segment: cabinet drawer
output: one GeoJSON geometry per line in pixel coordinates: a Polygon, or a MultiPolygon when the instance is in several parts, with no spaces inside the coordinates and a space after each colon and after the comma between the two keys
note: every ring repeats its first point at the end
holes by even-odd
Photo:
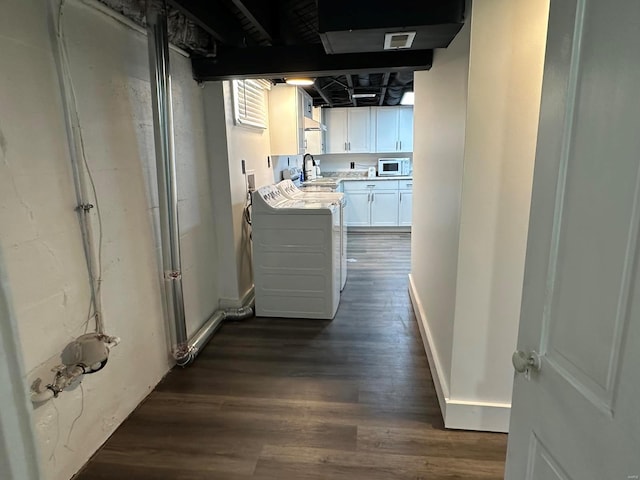
{"type": "Polygon", "coordinates": [[[399,182],[399,189],[402,190],[412,190],[413,182],[412,180],[402,180],[400,181],[399,182]]]}
{"type": "Polygon", "coordinates": [[[357,181],[344,181],[344,191],[347,192],[370,191],[371,190],[377,191],[378,190],[397,190],[399,186],[399,180],[371,180],[363,181],[359,180],[357,181]]]}

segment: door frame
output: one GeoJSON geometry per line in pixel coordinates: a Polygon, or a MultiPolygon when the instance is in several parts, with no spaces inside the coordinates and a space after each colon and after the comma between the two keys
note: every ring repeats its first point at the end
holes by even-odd
{"type": "Polygon", "coordinates": [[[32,409],[26,385],[22,357],[15,316],[12,309],[8,280],[6,275],[1,250],[0,253],[0,406],[0,474],[0,478],[8,480],[37,480],[41,478],[39,464],[39,455],[36,445],[31,413],[32,409]]]}

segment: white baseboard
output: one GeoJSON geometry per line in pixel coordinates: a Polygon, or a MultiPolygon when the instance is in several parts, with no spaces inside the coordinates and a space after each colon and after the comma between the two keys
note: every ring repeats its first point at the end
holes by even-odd
{"type": "Polygon", "coordinates": [[[409,293],[423,342],[444,422],[446,428],[465,430],[500,432],[508,432],[511,407],[510,403],[495,403],[450,399],[449,380],[445,373],[437,353],[424,308],[419,296],[416,290],[412,275],[409,273],[409,293]]]}
{"type": "Polygon", "coordinates": [[[435,387],[443,418],[446,420],[447,400],[449,396],[449,388],[448,379],[443,369],[435,348],[432,335],[429,328],[424,308],[415,287],[412,275],[409,273],[409,289],[410,297],[417,320],[435,387]]]}
{"type": "Polygon", "coordinates": [[[219,303],[219,308],[223,309],[234,308],[238,308],[242,307],[246,305],[249,299],[254,293],[254,286],[252,285],[245,293],[241,298],[237,298],[233,299],[229,298],[220,298],[219,303]]]}
{"type": "Polygon", "coordinates": [[[456,429],[508,433],[511,408],[511,404],[503,403],[476,402],[447,399],[447,407],[445,421],[445,428],[456,429]]]}

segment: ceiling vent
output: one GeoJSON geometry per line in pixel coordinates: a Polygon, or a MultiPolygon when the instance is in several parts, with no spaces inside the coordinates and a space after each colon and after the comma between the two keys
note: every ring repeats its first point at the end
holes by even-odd
{"type": "Polygon", "coordinates": [[[405,32],[389,33],[385,34],[384,50],[388,50],[403,49],[411,48],[414,39],[416,35],[416,31],[412,32],[405,32]]]}
{"type": "Polygon", "coordinates": [[[344,0],[317,0],[318,10],[318,30],[326,53],[331,54],[370,52],[387,52],[407,50],[428,50],[436,48],[446,48],[460,30],[465,20],[465,0],[431,0],[409,1],[391,3],[387,0],[350,0],[346,9],[344,0]]]}

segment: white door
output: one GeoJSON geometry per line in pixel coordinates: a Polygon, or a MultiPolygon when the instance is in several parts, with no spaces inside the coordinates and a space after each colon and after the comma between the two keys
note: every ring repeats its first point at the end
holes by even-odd
{"type": "Polygon", "coordinates": [[[351,192],[347,194],[348,196],[346,210],[346,222],[347,226],[370,226],[370,202],[371,194],[368,192],[351,192]]]}
{"type": "Polygon", "coordinates": [[[399,226],[412,226],[412,191],[399,191],[399,226]]]}
{"type": "Polygon", "coordinates": [[[326,109],[325,116],[325,120],[327,129],[326,134],[326,153],[345,153],[347,150],[347,108],[332,108],[326,109]]]}
{"type": "Polygon", "coordinates": [[[552,0],[551,6],[525,274],[518,348],[524,352],[540,352],[541,370],[516,376],[506,470],[507,480],[627,480],[640,478],[640,279],[638,275],[638,241],[640,218],[640,43],[640,2],[636,0],[552,0]]]}
{"type": "Polygon", "coordinates": [[[398,108],[394,107],[379,107],[375,109],[375,151],[381,153],[398,151],[398,108]]]}
{"type": "Polygon", "coordinates": [[[399,107],[398,136],[398,152],[413,152],[413,107],[399,107]]]}
{"type": "Polygon", "coordinates": [[[371,128],[370,107],[358,107],[356,108],[347,108],[348,116],[348,151],[351,153],[367,153],[371,151],[371,128]]]}
{"type": "Polygon", "coordinates": [[[397,190],[389,191],[379,190],[371,192],[371,226],[398,226],[398,203],[399,195],[397,190]]]}

